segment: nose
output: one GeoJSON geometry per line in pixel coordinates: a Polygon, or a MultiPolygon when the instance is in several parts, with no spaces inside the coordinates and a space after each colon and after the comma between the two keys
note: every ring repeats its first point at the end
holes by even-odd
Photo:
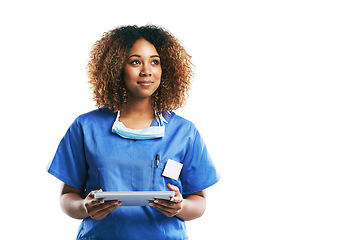
{"type": "Polygon", "coordinates": [[[141,71],[140,72],[140,76],[151,76],[152,74],[149,66],[143,65],[143,67],[141,71]]]}

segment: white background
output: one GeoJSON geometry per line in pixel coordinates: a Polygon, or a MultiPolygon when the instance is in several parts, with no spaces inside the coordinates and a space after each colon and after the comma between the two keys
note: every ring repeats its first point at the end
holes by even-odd
{"type": "Polygon", "coordinates": [[[1,141],[0,162],[2,235],[9,239],[74,239],[80,222],[70,218],[61,212],[58,201],[60,182],[45,171],[46,164],[51,160],[62,137],[73,120],[79,115],[95,108],[87,81],[86,69],[90,48],[103,32],[125,24],[143,24],[151,23],[165,27],[181,40],[193,58],[196,74],[188,102],[178,113],[196,124],[207,144],[222,178],[220,182],[208,190],[208,207],[204,217],[187,223],[189,239],[242,239],[246,240],[275,239],[359,239],[360,210],[359,173],[360,115],[359,111],[360,95],[359,77],[360,51],[360,9],[356,1],[339,0],[267,1],[262,0],[242,1],[36,1],[4,1],[0,7],[0,42],[1,114],[0,135],[1,141]]]}

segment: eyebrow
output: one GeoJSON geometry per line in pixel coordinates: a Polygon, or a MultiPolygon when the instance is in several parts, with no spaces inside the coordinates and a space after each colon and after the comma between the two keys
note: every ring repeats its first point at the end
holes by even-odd
{"type": "MultiPolygon", "coordinates": [[[[133,57],[139,57],[139,58],[142,56],[136,54],[129,56],[128,60],[129,59],[133,57]]],[[[160,58],[160,56],[158,55],[151,55],[150,58],[160,58]]]]}

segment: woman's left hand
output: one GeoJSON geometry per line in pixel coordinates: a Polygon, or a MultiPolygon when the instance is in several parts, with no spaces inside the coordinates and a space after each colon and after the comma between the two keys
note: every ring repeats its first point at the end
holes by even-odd
{"type": "Polygon", "coordinates": [[[179,213],[182,208],[183,197],[182,196],[177,186],[171,185],[171,183],[167,184],[168,189],[175,192],[175,195],[169,200],[155,199],[154,201],[150,201],[149,204],[151,206],[165,214],[166,216],[171,217],[172,217],[179,213]]]}

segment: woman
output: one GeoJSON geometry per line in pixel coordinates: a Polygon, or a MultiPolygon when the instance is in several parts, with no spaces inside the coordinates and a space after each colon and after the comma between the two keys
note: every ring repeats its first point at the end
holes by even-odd
{"type": "Polygon", "coordinates": [[[63,181],[61,196],[61,206],[64,212],[74,218],[83,219],[76,239],[187,239],[184,221],[200,217],[205,211],[206,198],[205,189],[217,182],[219,178],[205,145],[194,125],[189,121],[178,116],[172,111],[184,105],[192,74],[190,58],[177,39],[164,29],[150,25],[142,27],[132,26],[120,27],[105,33],[101,39],[94,44],[88,66],[88,73],[96,102],[99,109],[79,116],[70,127],[62,140],[54,157],[48,168],[48,172],[63,181]],[[122,206],[120,201],[106,201],[94,198],[95,191],[166,191],[174,191],[175,195],[169,200],[159,200],[151,201],[148,206],[122,206]],[[175,162],[181,169],[179,176],[166,175],[164,170],[169,162],[175,162]]]}

